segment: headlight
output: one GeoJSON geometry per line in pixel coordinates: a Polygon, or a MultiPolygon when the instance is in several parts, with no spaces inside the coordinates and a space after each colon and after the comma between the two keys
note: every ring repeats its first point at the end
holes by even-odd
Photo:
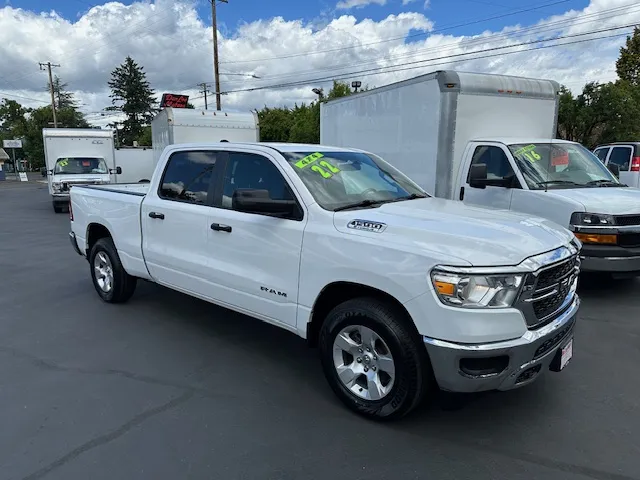
{"type": "Polygon", "coordinates": [[[54,182],[53,184],[52,182],[52,188],[54,191],[55,192],[60,192],[62,188],[62,184],[58,182],[54,182]]]}
{"type": "Polygon", "coordinates": [[[615,224],[614,219],[612,215],[602,214],[596,214],[580,212],[576,212],[572,214],[570,221],[571,225],[578,226],[594,227],[601,226],[611,226],[615,224]]]}
{"type": "Polygon", "coordinates": [[[448,272],[442,269],[434,269],[431,274],[431,279],[436,293],[441,302],[450,306],[466,308],[507,308],[512,306],[519,292],[524,278],[524,274],[462,274],[448,272]]]}

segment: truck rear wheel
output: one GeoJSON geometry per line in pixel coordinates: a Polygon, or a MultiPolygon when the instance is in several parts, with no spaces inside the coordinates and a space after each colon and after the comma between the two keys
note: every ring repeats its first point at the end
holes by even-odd
{"type": "Polygon", "coordinates": [[[108,237],[104,237],[97,240],[92,249],[89,258],[92,279],[95,288],[102,300],[108,303],[123,303],[130,299],[134,292],[136,287],[137,279],[126,272],[121,262],[112,239],[108,237]]]}
{"type": "Polygon", "coordinates": [[[365,416],[381,420],[389,420],[402,417],[417,407],[431,386],[431,369],[427,353],[414,332],[407,323],[406,315],[393,305],[371,298],[360,298],[347,301],[337,306],[328,315],[320,331],[319,346],[324,373],[331,387],[339,398],[351,409],[365,416]]]}

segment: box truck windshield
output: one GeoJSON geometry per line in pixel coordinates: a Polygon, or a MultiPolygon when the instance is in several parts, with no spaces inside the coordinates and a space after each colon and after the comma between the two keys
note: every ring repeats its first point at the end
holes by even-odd
{"type": "Polygon", "coordinates": [[[53,175],[75,175],[98,174],[108,174],[109,172],[105,160],[102,158],[86,157],[65,157],[63,158],[58,158],[54,167],[53,175]]]}
{"type": "Polygon", "coordinates": [[[557,188],[591,187],[597,185],[620,187],[624,186],[617,179],[589,150],[578,144],[538,143],[530,144],[513,144],[508,146],[530,190],[557,188]]]}

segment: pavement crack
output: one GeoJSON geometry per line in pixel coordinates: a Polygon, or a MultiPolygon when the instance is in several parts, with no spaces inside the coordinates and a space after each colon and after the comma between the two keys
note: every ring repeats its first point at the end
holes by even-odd
{"type": "Polygon", "coordinates": [[[23,478],[23,480],[38,480],[56,469],[77,458],[83,454],[91,450],[104,445],[122,436],[140,424],[153,417],[168,411],[190,400],[195,394],[195,390],[190,390],[159,406],[146,410],[135,417],[115,430],[103,435],[97,437],[87,442],[39,470],[23,478]]]}

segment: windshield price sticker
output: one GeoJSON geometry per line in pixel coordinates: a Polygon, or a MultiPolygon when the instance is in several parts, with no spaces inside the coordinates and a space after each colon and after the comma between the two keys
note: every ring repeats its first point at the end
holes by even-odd
{"type": "Polygon", "coordinates": [[[304,168],[313,163],[325,156],[321,153],[318,152],[311,154],[301,159],[294,164],[296,167],[301,169],[304,168]]]}
{"type": "Polygon", "coordinates": [[[64,167],[68,165],[68,160],[66,159],[61,161],[57,164],[61,167],[64,167]]]}
{"type": "Polygon", "coordinates": [[[521,148],[514,152],[514,156],[522,157],[528,160],[529,162],[534,163],[542,158],[535,150],[536,146],[532,144],[521,148]]]}
{"type": "Polygon", "coordinates": [[[321,152],[316,152],[301,159],[294,164],[298,168],[302,169],[311,165],[310,168],[313,172],[320,174],[323,178],[328,179],[334,175],[341,172],[341,170],[325,160],[317,161],[325,156],[321,152]]]}

